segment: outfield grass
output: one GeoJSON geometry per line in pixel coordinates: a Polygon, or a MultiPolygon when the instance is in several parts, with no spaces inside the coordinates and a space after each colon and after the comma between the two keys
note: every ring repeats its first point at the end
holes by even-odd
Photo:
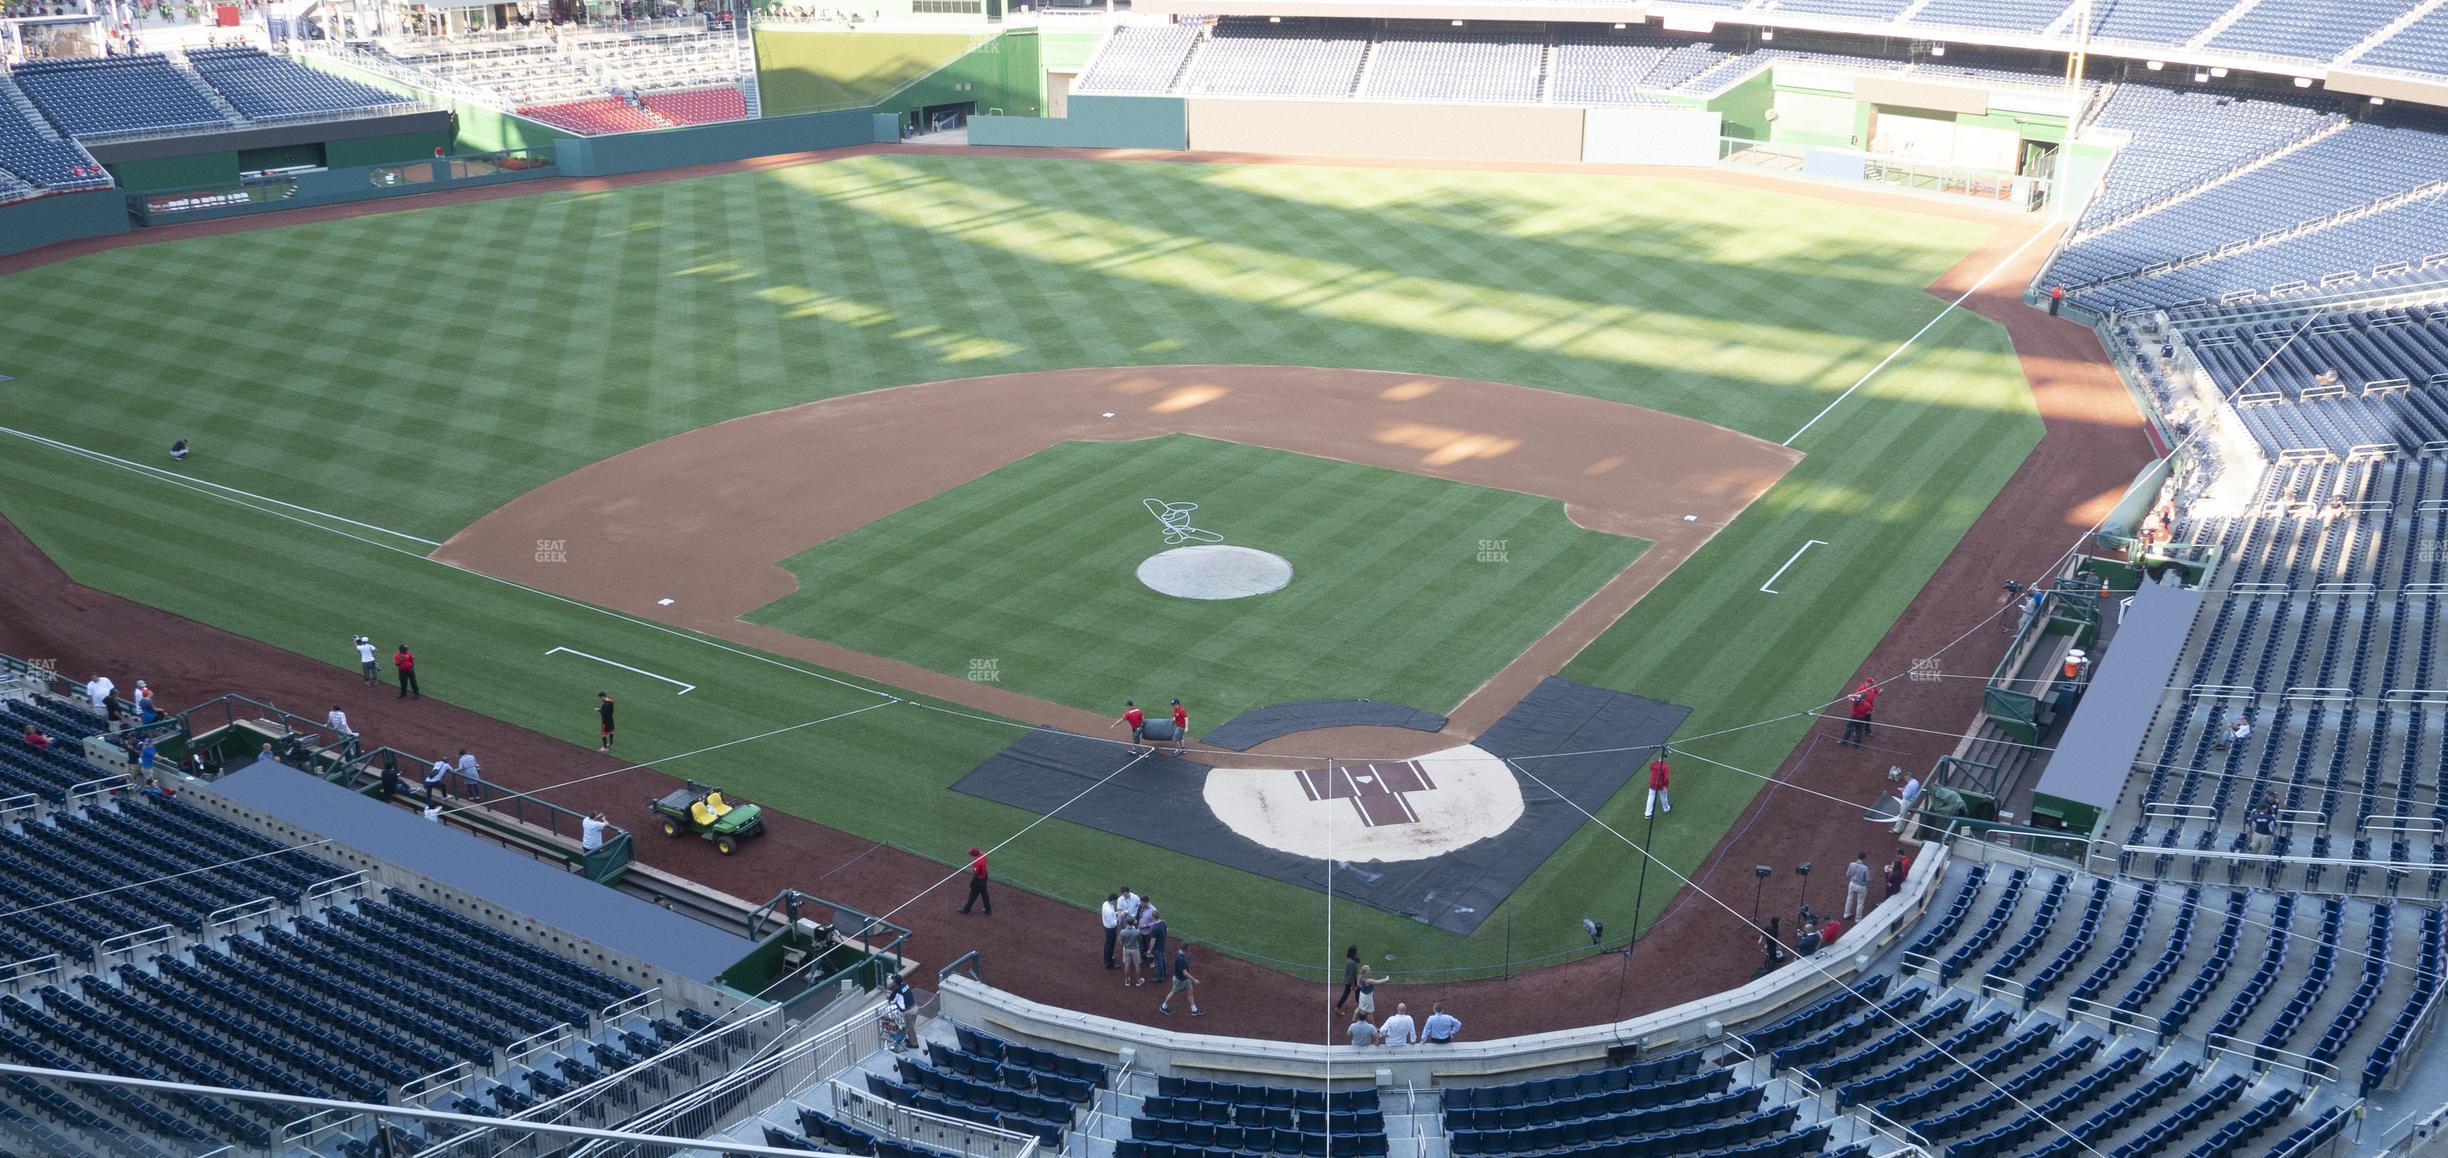
{"type": "Polygon", "coordinates": [[[1125,697],[1156,705],[1178,695],[1200,713],[1194,732],[1264,705],[1305,699],[1370,698],[1446,712],[1641,554],[1646,542],[1576,528],[1554,500],[1251,446],[1178,435],[1137,442],[1063,443],[784,561],[800,591],[748,616],[756,622],[957,675],[986,658],[1004,687],[1087,710],[1118,712],[1125,697]],[[1242,600],[1196,601],[1161,595],[1136,582],[1135,567],[1164,546],[1158,523],[1140,504],[1145,496],[1198,501],[1196,525],[1288,559],[1295,579],[1282,591],[1242,600]],[[1504,540],[1501,558],[1481,559],[1481,542],[1504,540]]]}
{"type": "MultiPolygon", "coordinates": [[[[1781,441],[1869,370],[1938,308],[1921,287],[1988,235],[1980,225],[1694,181],[1600,176],[882,156],[602,192],[538,195],[109,251],[0,280],[14,339],[0,357],[10,427],[151,462],[181,436],[199,447],[185,474],[436,542],[521,491],[624,449],[734,416],[872,388],[971,375],[1146,362],[1292,363],[1427,372],[1524,384],[1643,404],[1781,441]]],[[[624,738],[643,755],[691,751],[861,706],[863,697],[758,661],[420,560],[426,546],[309,513],[190,491],[14,439],[0,453],[0,509],[81,580],[344,667],[349,632],[416,638],[437,696],[542,731],[585,739],[601,671],[538,658],[551,645],[579,646],[703,685],[683,702],[642,688],[623,699],[624,738]]],[[[1695,707],[1687,734],[1772,716],[1824,699],[1882,633],[2037,438],[2040,429],[2000,328],[1962,313],[1937,326],[1796,444],[1810,456],[1566,673],[1695,707]],[[1806,538],[1826,539],[1768,597],[1755,589],[1806,538]]],[[[898,706],[704,754],[668,766],[833,825],[943,857],[1029,822],[1019,811],[939,791],[1008,738],[1008,729],[898,706]]],[[[1073,899],[1101,897],[1124,865],[1195,935],[1250,956],[1331,968],[1319,896],[1055,821],[997,860],[1009,880],[1073,899]]],[[[1336,935],[1394,951],[1411,970],[1569,949],[1583,914],[1631,928],[1630,855],[1611,835],[1587,830],[1470,940],[1350,905],[1334,909],[1336,935]]],[[[1689,868],[1757,788],[1756,780],[1684,770],[1661,858],[1689,868]]],[[[1793,722],[1703,743],[1702,754],[1770,770],[1799,732],[1793,722]]]]}

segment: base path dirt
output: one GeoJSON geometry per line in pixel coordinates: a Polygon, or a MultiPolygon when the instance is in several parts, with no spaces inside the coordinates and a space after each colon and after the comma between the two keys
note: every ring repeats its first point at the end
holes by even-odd
{"type": "MultiPolygon", "coordinates": [[[[1943,671],[1984,675],[2001,655],[2003,636],[1981,631],[1948,648],[2000,606],[1999,583],[2039,575],[2114,499],[2151,452],[2130,396],[2089,329],[2032,310],[2018,299],[2050,251],[2036,243],[1965,305],[2007,325],[2047,429],[2043,439],[1861,668],[1864,676],[1893,677],[1944,647],[1943,671]]],[[[436,698],[399,703],[388,690],[362,688],[351,672],[71,583],[13,528],[0,520],[0,653],[54,660],[76,679],[97,670],[152,681],[175,704],[237,691],[314,717],[337,701],[371,740],[423,753],[470,747],[484,757],[488,773],[516,788],[540,783],[525,767],[554,767],[558,778],[623,767],[591,747],[538,735],[449,705],[446,672],[428,675],[436,698]]],[[[758,901],[793,886],[896,916],[915,930],[909,951],[930,964],[980,949],[989,980],[1038,1001],[1147,1024],[1163,1024],[1148,990],[1125,991],[1099,964],[1095,915],[1007,888],[998,891],[996,916],[958,916],[959,887],[937,887],[954,869],[793,817],[776,816],[771,834],[747,854],[721,859],[703,841],[641,842],[646,863],[758,901]]],[[[1478,1038],[1562,1028],[1635,1015],[1719,991],[1748,977],[1757,957],[1747,922],[1686,891],[1636,950],[1496,980],[1439,987],[1478,1038]]],[[[1978,710],[1977,679],[1894,685],[1880,702],[1881,729],[1864,750],[1834,747],[1835,722],[1816,728],[1776,772],[1778,782],[1865,803],[1885,789],[1886,767],[1927,768],[1978,710]]],[[[1790,864],[1805,859],[1834,869],[1858,850],[1880,855],[1879,832],[1821,796],[1769,787],[1738,822],[1697,879],[1714,896],[1748,898],[1753,863],[1777,865],[1769,907],[1787,913],[1796,897],[1790,864]]],[[[1203,961],[1203,1031],[1301,1041],[1336,1041],[1331,989],[1233,959],[1203,961]]],[[[589,181],[532,182],[146,231],[0,258],[0,274],[116,246],[507,196],[598,188],[890,151],[889,146],[589,181]]],[[[1737,172],[1607,168],[1999,222],[2000,236],[1929,288],[1950,302],[2024,240],[2030,219],[1987,209],[1737,172]]],[[[631,813],[675,781],[641,769],[549,793],[571,807],[631,813]]],[[[1384,161],[1162,154],[1080,153],[1083,164],[1096,158],[1389,167],[1384,161]]],[[[1830,875],[1811,894],[1820,907],[1840,896],[1830,875]]],[[[970,151],[1044,158],[1053,150],[970,151]]],[[[1390,999],[1426,997],[1397,985],[1390,999]]]]}
{"type": "MultiPolygon", "coordinates": [[[[673,436],[579,469],[522,495],[453,536],[432,554],[451,564],[816,663],[921,694],[1040,724],[1099,733],[1107,717],[744,621],[741,616],[796,591],[796,579],[780,564],[798,553],[1067,440],[1123,441],[1186,433],[1558,499],[1579,526],[1649,540],[1654,545],[1460,704],[1412,705],[1452,717],[1439,737],[1395,731],[1377,739],[1430,751],[1476,735],[1607,628],[1800,460],[1800,453],[1731,430],[1646,408],[1519,386],[1404,373],[1295,367],[1194,365],[1072,370],[975,378],[872,391],[741,418],[673,436]],[[537,539],[567,540],[567,563],[538,563],[537,539]],[[818,496],[814,501],[777,502],[776,495],[818,496]]],[[[1416,755],[1372,747],[1335,753],[1356,758],[1416,755]]]]}

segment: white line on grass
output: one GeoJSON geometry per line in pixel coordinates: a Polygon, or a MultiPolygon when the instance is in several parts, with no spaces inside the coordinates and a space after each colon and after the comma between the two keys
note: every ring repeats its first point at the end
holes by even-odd
{"type": "Polygon", "coordinates": [[[165,481],[171,481],[195,491],[205,488],[276,505],[430,547],[439,547],[439,542],[277,499],[97,451],[17,429],[0,426],[0,432],[165,481]]]}
{"type": "Polygon", "coordinates": [[[1946,305],[1926,323],[1811,419],[1779,445],[1788,447],[1837,406],[1908,349],[1984,285],[1994,275],[2011,263],[2035,241],[2048,232],[2049,226],[2043,226],[2013,251],[1994,265],[1960,295],[1946,305]]]}
{"type": "Polygon", "coordinates": [[[557,646],[544,653],[547,657],[560,653],[570,654],[619,668],[663,682],[677,686],[682,690],[677,695],[684,695],[693,690],[698,686],[578,650],[557,646]]]}
{"type": "Polygon", "coordinates": [[[1813,545],[1827,545],[1826,541],[1808,540],[1758,589],[1762,592],[1772,594],[1782,594],[1772,589],[1772,585],[1813,545]]]}
{"type": "MultiPolygon", "coordinates": [[[[800,674],[897,703],[906,701],[891,693],[737,647],[707,637],[536,588],[331,526],[245,501],[248,497],[299,510],[309,509],[229,488],[207,490],[182,475],[129,463],[138,473],[212,498],[473,577],[536,595],[542,598],[800,674]]],[[[0,426],[0,434],[12,434],[76,455],[107,462],[125,462],[83,448],[0,426]]],[[[331,518],[412,541],[438,546],[430,541],[327,514],[331,518]]]]}

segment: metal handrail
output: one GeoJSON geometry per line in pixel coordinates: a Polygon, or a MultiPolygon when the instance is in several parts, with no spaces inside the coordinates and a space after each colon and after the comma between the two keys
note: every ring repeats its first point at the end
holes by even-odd
{"type": "Polygon", "coordinates": [[[609,1004],[597,1012],[597,1025],[608,1025],[619,1018],[632,1013],[644,1013],[658,1006],[661,1002],[662,991],[659,986],[609,1004]]]}
{"type": "Polygon", "coordinates": [[[2068,1002],[2068,1015],[2078,1017],[2087,1016],[2097,1019],[2116,1030],[2141,1029],[2163,1038],[2165,1034],[2163,1023],[2156,1017],[2135,1011],[2126,1011],[2114,1005],[2088,998],[2070,998],[2068,1002]]]}
{"type": "Polygon", "coordinates": [[[95,960],[99,963],[107,956],[122,953],[133,954],[138,950],[170,941],[176,934],[174,925],[165,923],[97,940],[94,947],[95,960]]]}
{"type": "Polygon", "coordinates": [[[14,985],[40,978],[46,974],[57,974],[62,972],[62,962],[59,954],[54,953],[0,964],[0,985],[14,985]]]}
{"type": "Polygon", "coordinates": [[[565,1021],[542,1031],[517,1040],[504,1047],[503,1056],[507,1064],[516,1064],[528,1057],[556,1046],[579,1034],[576,1028],[565,1021]]]}
{"type": "Polygon", "coordinates": [[[66,791],[65,804],[71,808],[87,800],[109,795],[130,783],[132,779],[127,773],[117,773],[111,775],[73,785],[66,791]]]}
{"type": "Polygon", "coordinates": [[[401,1101],[427,1098],[456,1087],[474,1075],[474,1068],[470,1063],[462,1061],[446,1068],[411,1079],[400,1086],[398,1096],[401,1101]]]}
{"type": "Polygon", "coordinates": [[[959,972],[965,972],[974,979],[983,983],[981,950],[972,949],[937,971],[939,983],[953,974],[959,972]]]}
{"type": "Polygon", "coordinates": [[[2245,1041],[2230,1035],[2212,1033],[2204,1038],[2204,1057],[2205,1063],[2220,1055],[2236,1056],[2253,1062],[2256,1070],[2264,1066],[2273,1066],[2296,1072],[2318,1081],[2337,1082],[2340,1071],[2335,1063],[2322,1061],[2309,1055],[2245,1041]],[[2306,1064],[2296,1065],[2264,1054],[2297,1059],[2306,1064]]]}
{"type": "Polygon", "coordinates": [[[301,907],[305,902],[330,899],[346,891],[353,889],[363,892],[367,882],[366,874],[361,869],[315,882],[307,887],[301,895],[301,907]]]}
{"type": "Polygon", "coordinates": [[[270,896],[263,896],[253,900],[223,907],[206,914],[203,923],[208,932],[224,924],[234,924],[255,917],[266,916],[279,907],[279,900],[270,896]]]}

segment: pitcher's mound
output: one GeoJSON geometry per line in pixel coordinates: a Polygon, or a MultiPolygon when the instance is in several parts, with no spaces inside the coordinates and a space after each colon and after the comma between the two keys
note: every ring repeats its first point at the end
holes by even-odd
{"type": "Polygon", "coordinates": [[[1245,547],[1219,544],[1203,544],[1172,549],[1147,558],[1137,567],[1137,577],[1144,585],[1162,594],[1191,599],[1222,600],[1266,594],[1287,586],[1294,572],[1288,561],[1272,553],[1245,547]]]}

